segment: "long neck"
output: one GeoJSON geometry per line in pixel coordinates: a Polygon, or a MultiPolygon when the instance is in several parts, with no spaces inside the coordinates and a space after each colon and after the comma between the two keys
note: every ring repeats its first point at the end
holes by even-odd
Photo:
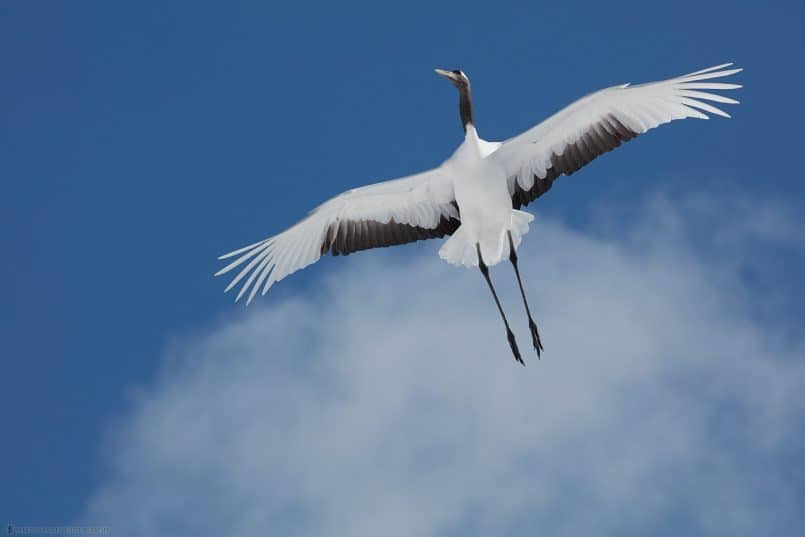
{"type": "Polygon", "coordinates": [[[466,134],[467,129],[467,125],[474,125],[473,117],[471,93],[469,85],[458,85],[458,89],[460,96],[460,114],[463,128],[466,134]]]}

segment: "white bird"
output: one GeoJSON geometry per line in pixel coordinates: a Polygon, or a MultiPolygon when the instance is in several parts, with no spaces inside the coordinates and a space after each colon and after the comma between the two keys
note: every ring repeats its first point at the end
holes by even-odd
{"type": "Polygon", "coordinates": [[[243,266],[225,290],[229,290],[246,278],[236,297],[237,301],[248,292],[248,305],[261,287],[263,296],[274,283],[311,264],[325,254],[344,255],[361,250],[449,236],[439,251],[440,257],[450,263],[470,267],[479,267],[492,293],[505,326],[510,347],[517,361],[524,364],[487,269],[508,257],[513,265],[528,318],[533,344],[538,356],[543,349],[536,324],[530,313],[519,272],[516,251],[534,216],[519,209],[548,191],[557,177],[571,174],[601,155],[642,133],[673,120],[688,118],[708,119],[707,113],[730,118],[728,114],[705,101],[737,105],[737,101],[705,90],[733,90],[741,85],[713,81],[742,71],[728,63],[658,82],[636,85],[622,84],[587,95],[526,132],[503,142],[487,142],[478,136],[474,122],[469,78],[460,70],[434,70],[454,83],[460,94],[460,115],[465,134],[464,141],[444,163],[430,171],[349,190],[323,203],[298,223],[283,232],[219,257],[236,259],[216,273],[216,277],[243,266]]]}

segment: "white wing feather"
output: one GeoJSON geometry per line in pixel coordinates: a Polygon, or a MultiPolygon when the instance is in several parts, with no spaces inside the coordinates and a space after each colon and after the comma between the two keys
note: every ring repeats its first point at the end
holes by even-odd
{"type": "Polygon", "coordinates": [[[312,211],[306,218],[279,234],[223,255],[219,259],[237,258],[214,275],[221,275],[243,266],[227,287],[226,292],[246,278],[237,295],[236,301],[249,291],[247,305],[261,288],[264,295],[275,282],[317,261],[322,256],[322,244],[331,225],[340,221],[371,221],[383,224],[393,222],[434,230],[444,218],[458,218],[458,212],[452,203],[455,198],[452,178],[441,167],[426,172],[358,188],[345,192],[327,201],[312,211]]]}
{"type": "Polygon", "coordinates": [[[729,118],[729,114],[705,101],[728,104],[738,104],[736,100],[716,94],[698,90],[730,90],[740,88],[738,84],[705,81],[729,76],[741,72],[740,68],[728,69],[733,64],[727,63],[663,81],[633,86],[626,84],[605,89],[582,98],[531,129],[505,142],[490,156],[506,168],[510,193],[515,194],[515,180],[523,190],[528,191],[533,185],[535,175],[542,179],[546,178],[554,156],[562,156],[567,147],[577,142],[595,125],[607,117],[613,116],[622,124],[636,134],[643,133],[660,125],[674,120],[688,118],[708,119],[707,113],[729,118]]]}

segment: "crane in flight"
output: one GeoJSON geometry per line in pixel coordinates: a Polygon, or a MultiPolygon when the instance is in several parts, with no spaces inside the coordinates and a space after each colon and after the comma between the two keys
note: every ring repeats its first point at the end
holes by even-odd
{"type": "Polygon", "coordinates": [[[585,96],[529,130],[503,142],[489,142],[479,137],[474,123],[470,81],[462,70],[434,70],[457,87],[464,141],[444,163],[428,171],[349,190],[321,204],[305,218],[283,232],[221,256],[221,260],[235,258],[215,274],[219,276],[239,268],[226,291],[242,282],[236,301],[248,293],[247,305],[261,289],[264,296],[274,283],[311,264],[327,253],[337,256],[368,249],[449,236],[438,251],[441,258],[457,266],[478,267],[490,289],[505,326],[507,338],[516,361],[525,365],[487,269],[508,257],[513,266],[529,324],[533,346],[539,358],[543,345],[529,308],[519,270],[516,251],[534,216],[519,209],[546,193],[558,177],[574,173],[600,155],[653,128],[678,119],[693,118],[708,119],[707,113],[724,117],[731,116],[709,102],[737,105],[738,101],[711,91],[740,89],[738,84],[713,81],[742,71],[727,63],[663,81],[636,85],[625,84],[607,88],[585,96]]]}

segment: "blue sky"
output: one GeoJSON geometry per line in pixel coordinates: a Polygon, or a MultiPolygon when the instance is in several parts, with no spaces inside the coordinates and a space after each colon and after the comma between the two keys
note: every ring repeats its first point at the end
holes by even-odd
{"type": "MultiPolygon", "coordinates": [[[[805,189],[800,168],[805,113],[799,104],[805,76],[792,60],[803,48],[802,3],[684,3],[648,8],[564,2],[546,8],[530,1],[489,8],[488,3],[271,5],[254,3],[158,2],[5,2],[0,7],[0,167],[5,193],[0,199],[0,245],[7,258],[0,271],[7,288],[0,326],[4,388],[0,397],[5,440],[0,450],[6,485],[0,492],[0,522],[42,525],[108,518],[123,533],[112,497],[141,499],[120,472],[120,438],[136,437],[131,445],[150,445],[136,429],[150,414],[170,411],[169,395],[196,367],[213,362],[225,388],[243,381],[211,357],[210,344],[238,363],[254,364],[254,354],[243,357],[228,343],[216,347],[221,331],[244,322],[254,333],[281,334],[276,325],[303,326],[288,308],[321,308],[321,322],[334,322],[349,300],[333,291],[332,277],[348,279],[365,264],[379,269],[369,274],[386,290],[397,284],[382,273],[400,265],[460,281],[455,293],[486,293],[479,276],[430,265],[437,243],[324,261],[281,283],[247,313],[222,292],[225,282],[214,278],[216,255],[283,229],[326,198],[353,186],[410,173],[439,164],[462,139],[454,89],[432,73],[433,67],[461,68],[472,78],[477,129],[487,139],[508,138],[589,91],[618,83],[651,81],[732,60],[745,69],[733,120],[687,121],[648,134],[560,183],[531,209],[538,217],[527,240],[530,258],[539,263],[541,243],[565,237],[574,245],[596,240],[624,256],[615,269],[656,275],[646,280],[648,292],[664,282],[655,261],[673,262],[673,252],[690,261],[696,272],[676,274],[690,298],[701,284],[719,305],[733,296],[736,315],[760,337],[756,355],[798,364],[801,360],[805,258],[799,234],[805,189]],[[666,215],[679,226],[659,226],[672,245],[651,258],[641,238],[618,240],[658,221],[648,210],[666,215]],[[551,231],[539,232],[541,217],[551,231]]],[[[329,338],[278,347],[257,335],[267,365],[255,371],[272,387],[287,374],[301,391],[310,388],[301,372],[319,375],[334,363],[315,349],[329,338]]],[[[762,462],[772,475],[785,466],[792,473],[783,504],[805,497],[795,451],[770,450],[762,462]]],[[[560,297],[540,311],[548,355],[534,370],[567,378],[581,368],[560,372],[547,365],[566,328],[549,320],[562,303],[560,297]]],[[[480,294],[481,317],[502,363],[481,361],[473,367],[511,366],[490,300],[480,294]]],[[[670,499],[663,520],[671,526],[678,518],[707,534],[709,525],[688,520],[690,510],[670,499]]],[[[696,427],[691,445],[727,445],[733,429],[711,439],[696,427]]],[[[652,307],[683,317],[698,306],[657,301],[652,307]]],[[[528,286],[534,299],[552,283],[537,274],[528,286]]],[[[754,468],[740,483],[771,487],[754,468]]],[[[784,433],[802,418],[774,415],[784,433]]],[[[567,488],[592,494],[588,482],[569,480],[567,488]]],[[[408,373],[426,375],[426,364],[415,360],[408,373]]],[[[428,301],[401,308],[415,318],[428,301]]],[[[728,392],[743,401],[754,394],[732,386],[728,392]]],[[[358,382],[362,361],[344,376],[358,382]]],[[[402,346],[416,334],[397,334],[394,343],[402,346]]],[[[376,360],[405,360],[405,353],[391,353],[376,360]]],[[[789,513],[787,530],[805,524],[789,513]]],[[[567,263],[584,263],[583,247],[567,263]]],[[[229,409],[199,407],[204,416],[229,409]]],[[[275,497],[261,488],[250,499],[275,497]]],[[[793,447],[804,440],[782,434],[793,447]]],[[[705,368],[689,371],[706,374],[724,370],[705,368]]]]}

